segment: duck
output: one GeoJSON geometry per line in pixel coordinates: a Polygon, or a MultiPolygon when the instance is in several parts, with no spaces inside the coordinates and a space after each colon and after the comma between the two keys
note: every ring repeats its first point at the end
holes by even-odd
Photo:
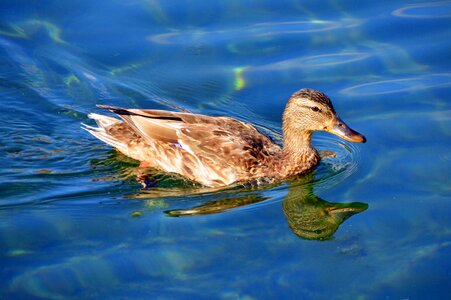
{"type": "Polygon", "coordinates": [[[153,168],[180,175],[205,187],[222,187],[245,182],[265,183],[279,181],[292,176],[299,176],[312,170],[319,162],[321,158],[319,152],[312,146],[312,135],[314,131],[326,131],[348,141],[363,143],[367,141],[363,135],[352,129],[338,116],[329,97],[318,90],[304,88],[291,95],[287,102],[282,118],[283,145],[276,144],[273,139],[259,131],[256,127],[249,123],[225,116],[210,116],[199,114],[161,110],[125,108],[98,104],[99,108],[105,109],[117,115],[120,119],[101,114],[91,113],[87,116],[96,122],[97,128],[83,123],[82,127],[95,137],[108,144],[127,156],[140,162],[140,167],[153,168]]]}

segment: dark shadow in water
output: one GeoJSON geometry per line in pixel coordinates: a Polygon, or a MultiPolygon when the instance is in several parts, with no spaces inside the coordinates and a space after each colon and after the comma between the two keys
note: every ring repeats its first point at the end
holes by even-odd
{"type": "MultiPolygon", "coordinates": [[[[108,161],[115,164],[119,162],[123,166],[116,166],[120,170],[121,175],[113,179],[123,179],[133,177],[145,188],[129,198],[149,200],[153,198],[194,195],[211,195],[224,197],[222,199],[210,201],[190,208],[166,210],[165,214],[172,217],[196,216],[220,213],[233,209],[259,203],[269,198],[256,192],[280,186],[281,183],[271,184],[263,186],[240,185],[224,188],[204,188],[192,182],[187,181],[178,175],[165,173],[157,170],[140,168],[129,164],[130,160],[119,154],[113,154],[101,163],[96,161],[93,165],[109,165],[108,161]]],[[[304,176],[291,179],[288,183],[288,192],[282,203],[282,208],[289,226],[293,233],[301,238],[309,240],[326,240],[331,239],[342,223],[350,217],[367,209],[369,205],[361,202],[341,203],[332,203],[318,197],[314,194],[313,189],[316,183],[313,172],[304,176]]]]}

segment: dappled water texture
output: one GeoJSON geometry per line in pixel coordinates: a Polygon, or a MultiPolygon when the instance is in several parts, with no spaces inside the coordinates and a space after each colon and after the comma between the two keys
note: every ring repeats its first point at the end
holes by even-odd
{"type": "Polygon", "coordinates": [[[450,296],[451,260],[450,104],[451,84],[451,1],[157,1],[18,1],[0,3],[0,153],[3,158],[0,168],[0,299],[133,298],[307,299],[443,299],[450,296]],[[313,141],[318,149],[336,153],[322,161],[312,174],[267,186],[234,186],[221,189],[206,189],[172,174],[137,167],[138,163],[120,154],[79,128],[98,103],[125,107],[181,110],[213,115],[227,115],[252,123],[281,144],[281,115],[287,98],[302,86],[318,89],[328,93],[342,119],[369,139],[366,144],[352,144],[325,133],[315,133],[313,141]]]}

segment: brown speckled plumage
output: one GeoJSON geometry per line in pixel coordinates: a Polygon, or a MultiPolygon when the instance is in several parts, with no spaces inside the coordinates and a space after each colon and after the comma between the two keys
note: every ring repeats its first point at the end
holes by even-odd
{"type": "MultiPolygon", "coordinates": [[[[283,116],[284,148],[280,147],[250,124],[227,117],[213,117],[196,114],[157,110],[127,109],[102,105],[98,105],[119,115],[124,121],[97,114],[90,114],[89,117],[95,120],[100,127],[93,127],[85,125],[85,129],[98,138],[111,145],[126,155],[142,162],[143,166],[153,167],[180,174],[203,185],[213,187],[223,186],[238,182],[263,179],[271,181],[306,172],[316,165],[320,159],[318,153],[311,145],[311,135],[314,130],[325,130],[333,132],[332,128],[340,123],[350,130],[337,116],[328,97],[320,92],[308,89],[304,89],[295,93],[289,100],[283,116]]],[[[351,130],[354,135],[354,141],[364,141],[364,137],[351,130]],[[358,134],[361,140],[355,139],[358,134]]]]}

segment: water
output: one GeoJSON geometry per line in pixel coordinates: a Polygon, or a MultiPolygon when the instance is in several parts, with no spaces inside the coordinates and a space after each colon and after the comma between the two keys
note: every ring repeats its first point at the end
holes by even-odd
{"type": "Polygon", "coordinates": [[[451,260],[450,138],[451,48],[451,2],[391,1],[137,1],[15,1],[0,3],[0,131],[0,154],[3,158],[0,170],[0,299],[56,298],[210,298],[233,299],[293,298],[336,299],[443,299],[450,294],[451,260]],[[153,188],[143,189],[139,181],[142,172],[137,165],[79,128],[97,103],[130,107],[185,110],[212,115],[227,115],[259,125],[276,139],[280,133],[282,110],[289,95],[304,86],[327,92],[344,121],[367,136],[367,144],[352,144],[325,133],[314,134],[316,147],[334,151],[338,157],[325,159],[312,176],[261,188],[234,187],[221,190],[206,190],[171,175],[156,173],[152,179],[153,188]],[[339,211],[333,219],[324,218],[324,210],[339,211]]]}

